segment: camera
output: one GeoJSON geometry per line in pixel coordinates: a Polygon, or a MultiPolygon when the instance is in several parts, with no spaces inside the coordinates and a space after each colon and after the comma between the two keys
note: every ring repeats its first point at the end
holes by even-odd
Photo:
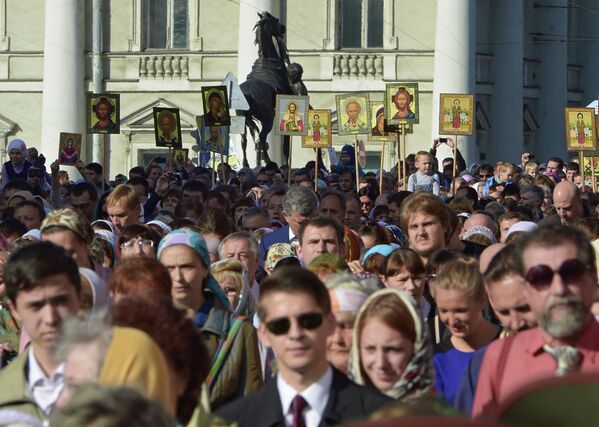
{"type": "Polygon", "coordinates": [[[170,175],[170,181],[173,182],[177,182],[178,185],[181,185],[183,178],[182,174],[178,172],[175,172],[170,175]]]}

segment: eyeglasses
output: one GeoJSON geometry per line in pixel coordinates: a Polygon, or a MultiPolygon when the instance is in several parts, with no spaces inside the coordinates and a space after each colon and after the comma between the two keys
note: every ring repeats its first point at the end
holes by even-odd
{"type": "Polygon", "coordinates": [[[588,268],[583,262],[577,259],[571,259],[563,262],[557,270],[553,270],[548,266],[543,264],[531,267],[528,271],[525,276],[526,281],[534,288],[539,291],[547,289],[550,287],[555,273],[558,273],[567,285],[574,284],[582,279],[587,272],[588,268]]]}
{"type": "MultiPolygon", "coordinates": [[[[307,330],[312,330],[321,326],[324,318],[323,314],[318,312],[309,312],[297,316],[297,321],[300,327],[307,330]]],[[[275,335],[282,335],[288,333],[291,326],[291,321],[289,317],[280,317],[265,323],[267,329],[275,335]]]]}
{"type": "Polygon", "coordinates": [[[151,240],[141,240],[137,241],[133,240],[135,241],[129,241],[121,244],[120,247],[122,249],[128,249],[126,250],[132,249],[136,247],[145,248],[154,246],[154,242],[151,240]]]}
{"type": "Polygon", "coordinates": [[[479,178],[489,178],[493,175],[487,174],[479,174],[479,178]]]}

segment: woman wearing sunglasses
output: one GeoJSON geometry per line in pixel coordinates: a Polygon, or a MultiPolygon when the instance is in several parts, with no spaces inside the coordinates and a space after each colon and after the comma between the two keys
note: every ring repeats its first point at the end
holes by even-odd
{"type": "Polygon", "coordinates": [[[433,383],[432,349],[429,340],[426,325],[423,321],[413,299],[404,292],[394,289],[383,289],[372,294],[361,307],[355,323],[353,341],[350,359],[350,376],[356,383],[366,385],[377,389],[388,396],[399,400],[408,401],[414,400],[430,391],[433,383]]]}
{"type": "Polygon", "coordinates": [[[429,281],[431,293],[436,302],[440,320],[450,333],[450,337],[443,340],[435,349],[436,354],[433,359],[435,368],[435,387],[437,391],[448,403],[453,404],[464,371],[474,351],[488,344],[499,336],[500,328],[485,319],[482,312],[487,300],[477,260],[464,257],[460,257],[444,265],[438,272],[434,280],[429,281]]]}

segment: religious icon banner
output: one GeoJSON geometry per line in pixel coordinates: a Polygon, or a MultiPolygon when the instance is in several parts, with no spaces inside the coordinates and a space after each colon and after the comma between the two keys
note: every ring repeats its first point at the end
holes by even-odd
{"type": "Polygon", "coordinates": [[[58,158],[61,165],[75,165],[81,159],[81,155],[82,135],[78,133],[69,133],[61,132],[59,138],[59,154],[58,158]]]}
{"type": "Polygon", "coordinates": [[[307,121],[307,114],[309,106],[309,96],[277,95],[276,100],[274,131],[277,135],[300,136],[305,136],[308,130],[306,125],[307,121]]]}
{"type": "Polygon", "coordinates": [[[367,139],[370,141],[394,141],[397,137],[397,133],[389,131],[386,125],[384,101],[373,101],[369,102],[370,118],[370,127],[371,129],[367,139]]]}
{"type": "Polygon", "coordinates": [[[120,131],[120,94],[103,93],[99,94],[93,93],[88,93],[86,106],[87,114],[87,132],[93,134],[118,134],[120,131]]]}
{"type": "Polygon", "coordinates": [[[338,135],[347,135],[370,134],[370,112],[368,107],[369,101],[369,94],[365,93],[354,93],[352,94],[336,95],[337,118],[338,128],[338,135]]]}
{"type": "Polygon", "coordinates": [[[474,95],[468,94],[455,94],[446,93],[440,94],[439,113],[439,135],[473,135],[475,130],[474,109],[474,95]]]}
{"type": "Polygon", "coordinates": [[[225,86],[208,86],[206,87],[202,87],[202,93],[204,113],[204,123],[208,126],[231,126],[231,121],[229,111],[227,90],[225,86]]]}
{"type": "Polygon", "coordinates": [[[160,147],[182,148],[182,137],[181,133],[179,109],[175,108],[168,108],[154,107],[153,110],[155,137],[156,145],[160,147]]]}
{"type": "Polygon", "coordinates": [[[331,118],[332,114],[331,110],[325,109],[308,110],[308,127],[307,135],[302,137],[302,148],[328,148],[332,146],[332,122],[331,118]]]}
{"type": "Polygon", "coordinates": [[[417,83],[392,83],[386,85],[385,98],[385,116],[389,125],[398,125],[419,124],[419,92],[417,83]]]}
{"type": "Polygon", "coordinates": [[[592,108],[565,108],[566,142],[568,151],[595,151],[597,138],[596,131],[595,110],[592,108]]]}

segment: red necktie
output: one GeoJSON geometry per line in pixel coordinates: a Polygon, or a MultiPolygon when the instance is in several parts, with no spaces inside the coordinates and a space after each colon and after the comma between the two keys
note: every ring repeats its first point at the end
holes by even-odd
{"type": "Polygon", "coordinates": [[[309,406],[306,400],[300,395],[296,395],[292,402],[292,412],[293,418],[291,427],[306,427],[305,419],[303,414],[303,410],[309,406]]]}

